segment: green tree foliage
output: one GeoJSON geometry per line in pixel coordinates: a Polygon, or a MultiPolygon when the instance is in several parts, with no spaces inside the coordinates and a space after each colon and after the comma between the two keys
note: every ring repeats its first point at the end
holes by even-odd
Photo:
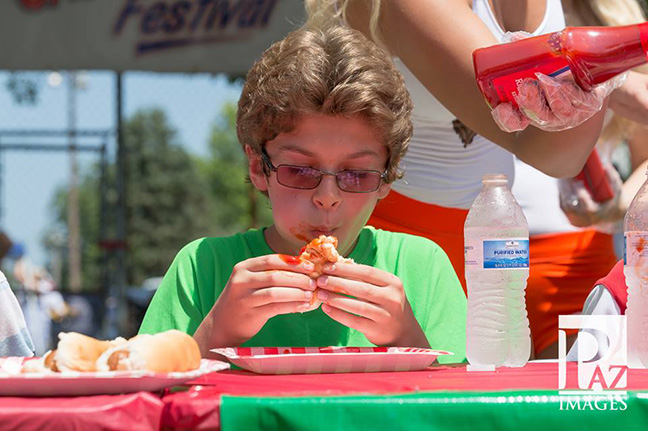
{"type": "MultiPolygon", "coordinates": [[[[176,134],[162,111],[155,109],[138,112],[123,124],[123,141],[127,156],[127,175],[126,179],[127,267],[128,283],[137,285],[147,278],[164,274],[177,252],[191,240],[210,234],[212,222],[209,189],[204,179],[195,168],[195,164],[188,153],[177,143],[176,134]]],[[[96,166],[88,172],[81,176],[79,190],[84,287],[93,289],[99,286],[101,281],[101,251],[99,247],[100,199],[100,169],[96,166]]],[[[67,185],[62,185],[55,194],[53,201],[56,217],[56,224],[50,231],[61,230],[65,233],[67,202],[67,185]]],[[[105,217],[107,237],[114,238],[114,209],[111,217],[105,217]]],[[[47,234],[44,241],[50,251],[55,252],[55,247],[47,234]]],[[[113,208],[117,197],[112,193],[107,198],[107,204],[113,208]]],[[[108,177],[113,177],[115,166],[109,166],[108,177]]]]}
{"type": "Polygon", "coordinates": [[[38,101],[38,96],[40,89],[40,82],[39,77],[40,73],[26,72],[11,72],[5,84],[7,90],[13,97],[15,103],[23,105],[35,105],[38,101]]]}
{"type": "Polygon", "coordinates": [[[148,277],[163,275],[177,252],[190,241],[210,234],[209,195],[205,182],[194,168],[194,164],[188,153],[177,143],[175,131],[169,125],[165,114],[160,110],[140,111],[124,124],[123,138],[127,156],[127,189],[126,193],[127,209],[127,240],[128,248],[127,271],[129,282],[138,284],[148,277]]]}
{"type": "MultiPolygon", "coordinates": [[[[237,140],[235,124],[236,110],[235,104],[226,104],[213,126],[209,144],[210,152],[207,158],[192,157],[178,144],[176,134],[163,112],[156,109],[138,112],[123,124],[123,140],[127,159],[126,196],[127,240],[127,271],[129,284],[137,285],[147,278],[164,274],[175,255],[184,245],[196,238],[212,235],[227,235],[254,227],[270,225],[272,220],[267,198],[258,192],[247,180],[247,160],[237,140]]],[[[80,175],[79,194],[84,285],[86,289],[97,289],[102,283],[100,237],[100,169],[98,165],[80,175]]],[[[55,194],[52,204],[56,219],[45,236],[44,243],[51,253],[60,252],[65,260],[65,235],[67,200],[67,185],[62,185],[55,194]]],[[[106,238],[114,238],[115,229],[114,210],[116,198],[114,191],[106,197],[106,206],[114,209],[104,216],[106,238]]],[[[107,168],[108,181],[114,185],[115,165],[107,168]]],[[[64,284],[67,262],[63,262],[64,284]]]]}
{"type": "Polygon", "coordinates": [[[247,179],[247,159],[238,141],[235,124],[236,114],[236,105],[232,103],[224,104],[220,117],[215,122],[212,129],[209,145],[210,151],[210,158],[196,161],[201,173],[207,180],[212,198],[213,210],[212,226],[215,235],[226,235],[246,230],[251,227],[267,226],[272,223],[271,212],[267,198],[258,192],[247,179]]]}

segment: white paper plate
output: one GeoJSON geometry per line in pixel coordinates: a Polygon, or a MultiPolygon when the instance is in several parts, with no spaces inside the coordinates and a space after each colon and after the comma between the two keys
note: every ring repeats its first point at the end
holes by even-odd
{"type": "Polygon", "coordinates": [[[390,347],[255,347],[251,348],[219,348],[212,351],[225,357],[235,365],[253,372],[263,374],[296,374],[319,373],[374,372],[407,371],[419,370],[429,367],[439,355],[453,355],[449,352],[429,349],[390,347]]]}
{"type": "Polygon", "coordinates": [[[128,393],[142,391],[156,391],[192,380],[208,373],[229,369],[230,365],[222,361],[208,360],[202,359],[200,368],[187,372],[159,373],[147,371],[93,372],[30,373],[19,374],[24,357],[11,357],[9,358],[0,358],[0,396],[72,396],[128,393]]]}

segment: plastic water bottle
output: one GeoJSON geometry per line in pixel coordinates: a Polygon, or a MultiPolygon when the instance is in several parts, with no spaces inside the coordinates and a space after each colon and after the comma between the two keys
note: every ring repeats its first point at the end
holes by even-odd
{"type": "Polygon", "coordinates": [[[626,312],[627,320],[627,326],[628,366],[632,368],[648,368],[648,178],[634,198],[625,216],[624,223],[625,242],[624,253],[624,273],[628,291],[627,308],[626,312]]]}
{"type": "Polygon", "coordinates": [[[467,347],[466,352],[469,363],[474,366],[500,366],[521,367],[528,362],[531,350],[530,332],[525,299],[525,290],[529,272],[529,240],[528,225],[521,208],[510,191],[506,175],[484,175],[482,189],[470,209],[464,226],[465,246],[465,271],[468,293],[467,336],[467,347]]]}

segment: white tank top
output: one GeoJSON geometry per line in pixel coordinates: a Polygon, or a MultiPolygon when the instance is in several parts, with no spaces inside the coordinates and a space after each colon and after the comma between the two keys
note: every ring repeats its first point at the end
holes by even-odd
{"type": "MultiPolygon", "coordinates": [[[[445,108],[418,80],[397,57],[395,61],[397,67],[403,75],[414,104],[412,119],[414,126],[414,134],[402,163],[405,173],[403,180],[395,182],[392,188],[398,192],[416,200],[446,207],[468,209],[480,191],[482,176],[487,173],[505,173],[512,184],[514,179],[514,156],[499,146],[476,134],[471,142],[465,146],[452,125],[456,117],[445,108]]],[[[533,34],[539,34],[556,31],[564,28],[564,19],[560,0],[547,0],[546,12],[541,24],[533,34]]],[[[490,8],[487,0],[473,0],[473,10],[501,42],[505,33],[498,24],[490,8]]]]}
{"type": "Polygon", "coordinates": [[[580,229],[573,226],[560,208],[558,180],[545,174],[516,158],[515,160],[516,180],[512,188],[512,192],[523,210],[529,226],[529,232],[531,236],[544,234],[576,231],[580,229]]]}

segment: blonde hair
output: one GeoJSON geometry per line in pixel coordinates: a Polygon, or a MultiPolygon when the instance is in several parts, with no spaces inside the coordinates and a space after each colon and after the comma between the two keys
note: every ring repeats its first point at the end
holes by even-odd
{"type": "MultiPolygon", "coordinates": [[[[306,25],[308,28],[322,28],[332,24],[341,24],[348,25],[347,15],[347,11],[349,4],[352,0],[305,0],[305,6],[308,19],[306,25]]],[[[379,23],[381,8],[381,0],[363,0],[370,5],[370,12],[369,27],[371,39],[380,46],[384,48],[384,44],[381,35],[379,23]]]]}
{"type": "Polygon", "coordinates": [[[604,26],[619,26],[633,24],[638,24],[647,20],[640,6],[636,0],[591,0],[588,2],[591,9],[604,26]]]}
{"type": "Polygon", "coordinates": [[[238,106],[237,119],[237,131],[240,144],[250,146],[255,152],[260,153],[265,143],[282,133],[289,133],[293,131],[301,115],[314,113],[347,117],[358,116],[367,120],[376,131],[376,137],[388,148],[387,183],[403,177],[398,165],[406,151],[413,129],[410,117],[413,105],[403,80],[387,53],[369,41],[358,31],[338,25],[317,29],[302,28],[291,33],[268,48],[249,71],[238,106]]]}

